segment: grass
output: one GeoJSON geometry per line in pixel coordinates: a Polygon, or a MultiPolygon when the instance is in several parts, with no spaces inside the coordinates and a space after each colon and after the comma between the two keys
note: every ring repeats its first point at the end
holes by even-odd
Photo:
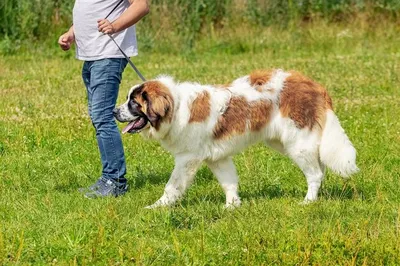
{"type": "MultiPolygon", "coordinates": [[[[167,53],[143,51],[134,61],[147,79],[163,73],[171,74],[178,80],[193,80],[205,83],[224,83],[258,68],[282,68],[302,71],[327,87],[334,101],[334,107],[345,129],[358,151],[358,162],[361,172],[346,183],[329,171],[317,203],[305,206],[298,205],[306,194],[306,182],[301,172],[291,161],[261,145],[255,146],[234,157],[241,180],[240,189],[243,205],[234,211],[223,210],[224,194],[208,168],[201,168],[192,187],[176,207],[148,210],[142,208],[158,199],[173,167],[172,157],[155,142],[145,142],[138,136],[123,136],[131,191],[123,197],[87,201],[76,189],[91,184],[100,174],[100,163],[93,130],[86,109],[86,95],[80,76],[81,63],[62,51],[50,50],[0,57],[0,224],[0,264],[105,265],[151,264],[240,265],[338,265],[395,265],[400,263],[400,121],[400,78],[398,26],[390,24],[373,29],[353,26],[328,26],[323,24],[286,31],[266,29],[255,32],[243,32],[201,40],[193,53],[167,53]]],[[[132,69],[126,68],[119,98],[121,103],[129,88],[140,81],[132,69]]]]}

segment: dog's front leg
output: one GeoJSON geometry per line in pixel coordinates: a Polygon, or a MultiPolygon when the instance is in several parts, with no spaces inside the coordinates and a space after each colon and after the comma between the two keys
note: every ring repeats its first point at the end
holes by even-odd
{"type": "Polygon", "coordinates": [[[170,178],[165,188],[163,196],[153,204],[146,207],[150,209],[162,206],[169,206],[174,204],[185,192],[192,182],[196,172],[200,165],[201,165],[202,161],[186,155],[180,155],[175,157],[175,166],[170,178]]]}

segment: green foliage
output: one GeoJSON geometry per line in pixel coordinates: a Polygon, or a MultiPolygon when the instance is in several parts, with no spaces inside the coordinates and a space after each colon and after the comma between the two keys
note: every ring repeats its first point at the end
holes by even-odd
{"type": "MultiPolygon", "coordinates": [[[[400,1],[396,0],[262,0],[223,0],[219,1],[211,0],[152,0],[151,5],[151,12],[140,24],[141,31],[140,36],[145,49],[164,48],[164,42],[180,43],[176,50],[192,50],[200,38],[204,35],[212,36],[227,29],[233,30],[237,27],[271,26],[272,25],[284,28],[291,27],[297,27],[303,23],[313,21],[342,22],[350,22],[356,19],[362,19],[373,25],[379,23],[382,19],[393,21],[399,19],[400,9],[400,1]]],[[[0,5],[0,41],[5,38],[12,40],[21,40],[29,47],[33,41],[37,40],[41,42],[50,39],[54,40],[72,24],[72,9],[74,2],[69,0],[1,0],[0,5]]]]}
{"type": "Polygon", "coordinates": [[[203,28],[209,29],[208,25],[219,27],[223,27],[223,19],[225,18],[228,8],[231,4],[231,0],[216,1],[212,0],[197,0],[193,1],[181,0],[177,2],[181,10],[181,15],[180,22],[177,26],[177,28],[181,34],[185,39],[187,47],[193,48],[196,38],[203,28]]]}
{"type": "MultiPolygon", "coordinates": [[[[260,144],[234,157],[240,178],[240,194],[244,205],[233,211],[223,210],[224,196],[222,190],[210,171],[205,166],[197,173],[195,181],[185,197],[175,207],[152,210],[142,208],[158,199],[173,168],[173,158],[158,143],[143,140],[139,135],[124,135],[123,140],[127,158],[127,176],[131,189],[124,197],[94,200],[85,199],[76,189],[93,183],[100,174],[100,162],[93,129],[87,111],[85,90],[80,75],[82,63],[72,58],[73,51],[66,53],[58,49],[41,49],[0,57],[0,249],[0,265],[224,265],[399,265],[400,243],[400,176],[399,172],[400,128],[400,71],[398,47],[400,40],[399,25],[385,21],[373,28],[360,24],[312,24],[290,30],[279,27],[237,27],[211,38],[200,38],[191,53],[164,53],[176,49],[170,40],[164,42],[163,49],[145,50],[132,60],[148,79],[161,74],[169,74],[179,81],[193,81],[209,84],[225,84],[256,69],[278,68],[299,70],[325,86],[333,99],[335,111],[358,152],[357,162],[361,171],[347,182],[328,171],[317,203],[305,206],[299,205],[306,192],[306,181],[300,170],[287,158],[260,144]]],[[[141,81],[129,66],[124,73],[118,103],[123,102],[129,89],[141,81]]]]}
{"type": "Polygon", "coordinates": [[[71,19],[72,5],[71,1],[63,0],[54,0],[50,1],[44,0],[25,1],[13,0],[3,0],[0,4],[0,22],[2,26],[0,29],[0,36],[8,36],[12,39],[18,39],[22,40],[27,39],[45,38],[49,36],[49,34],[61,28],[71,24],[71,19]]]}
{"type": "Polygon", "coordinates": [[[301,0],[299,1],[295,0],[277,1],[271,0],[267,1],[261,0],[249,0],[247,7],[248,16],[251,21],[261,25],[279,25],[285,27],[294,22],[305,22],[317,19],[324,19],[328,21],[334,21],[338,22],[351,20],[360,15],[365,15],[370,19],[374,20],[375,16],[388,16],[395,19],[399,17],[400,12],[400,2],[395,0],[376,0],[372,1],[366,0],[301,0]]]}
{"type": "Polygon", "coordinates": [[[20,47],[20,40],[14,40],[16,41],[11,40],[7,35],[1,40],[0,41],[0,54],[14,54],[20,47]]]}

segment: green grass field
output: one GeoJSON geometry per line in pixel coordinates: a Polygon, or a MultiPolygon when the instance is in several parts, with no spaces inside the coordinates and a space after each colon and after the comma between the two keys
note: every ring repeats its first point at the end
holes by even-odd
{"type": "MultiPolygon", "coordinates": [[[[241,180],[240,189],[243,205],[234,211],[223,210],[224,194],[207,167],[201,168],[192,187],[176,207],[151,210],[143,209],[160,197],[173,167],[172,157],[155,142],[143,141],[139,135],[123,135],[131,190],[124,197],[93,200],[85,199],[76,189],[93,183],[100,175],[100,162],[93,129],[87,113],[85,91],[80,75],[81,63],[68,54],[53,49],[0,57],[0,264],[107,265],[185,265],[398,265],[400,261],[400,61],[398,26],[390,25],[374,29],[354,27],[320,25],[288,31],[266,30],[244,34],[218,36],[200,41],[193,52],[167,53],[144,51],[134,61],[148,79],[160,74],[169,74],[177,79],[221,84],[260,68],[281,68],[301,71],[327,87],[333,99],[335,111],[358,152],[358,165],[361,171],[348,182],[328,171],[318,202],[305,206],[299,205],[306,193],[306,182],[300,170],[288,159],[259,144],[234,157],[241,180]]],[[[126,68],[118,102],[123,101],[129,88],[140,81],[133,70],[126,68]]]]}

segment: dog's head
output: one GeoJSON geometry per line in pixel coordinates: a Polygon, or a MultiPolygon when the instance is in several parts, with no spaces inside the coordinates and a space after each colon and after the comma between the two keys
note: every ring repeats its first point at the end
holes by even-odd
{"type": "Polygon", "coordinates": [[[128,124],[122,131],[122,133],[136,133],[151,127],[158,131],[163,122],[171,122],[174,108],[174,101],[171,93],[167,86],[160,81],[156,80],[157,81],[149,81],[139,85],[132,87],[128,94],[126,102],[114,109],[114,115],[117,120],[121,122],[128,122],[128,124]]]}

